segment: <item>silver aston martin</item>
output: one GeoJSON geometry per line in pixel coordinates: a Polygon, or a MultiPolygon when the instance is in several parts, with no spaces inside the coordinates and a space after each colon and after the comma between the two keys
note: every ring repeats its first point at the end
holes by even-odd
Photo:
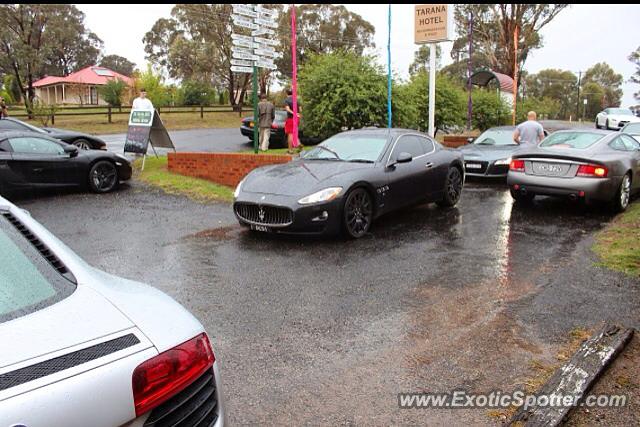
{"type": "Polygon", "coordinates": [[[622,211],[627,208],[631,195],[640,189],[640,143],[630,135],[596,130],[568,130],[556,132],[546,138],[536,147],[513,155],[507,180],[512,196],[517,202],[530,201],[537,195],[568,197],[573,200],[610,202],[615,211],[622,211]]]}

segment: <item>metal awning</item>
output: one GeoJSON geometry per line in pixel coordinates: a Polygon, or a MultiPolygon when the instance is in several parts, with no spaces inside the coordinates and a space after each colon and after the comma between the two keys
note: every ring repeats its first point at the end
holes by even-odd
{"type": "Polygon", "coordinates": [[[471,84],[479,86],[486,87],[493,79],[497,79],[501,91],[512,92],[514,87],[514,83],[513,79],[509,76],[505,74],[495,72],[487,69],[483,69],[475,72],[469,79],[471,84]]]}

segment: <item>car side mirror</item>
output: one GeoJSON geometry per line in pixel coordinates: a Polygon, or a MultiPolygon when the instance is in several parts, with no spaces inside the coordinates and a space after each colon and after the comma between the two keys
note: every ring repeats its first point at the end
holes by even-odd
{"type": "Polygon", "coordinates": [[[474,142],[475,138],[473,137],[469,137],[468,139],[467,137],[467,142],[468,144],[472,144],[474,142]]]}
{"type": "Polygon", "coordinates": [[[412,156],[410,153],[404,152],[400,152],[397,158],[396,163],[407,163],[412,161],[412,156]]]}
{"type": "Polygon", "coordinates": [[[78,148],[75,146],[71,145],[68,145],[64,146],[64,153],[69,154],[70,157],[76,157],[78,154],[78,148]]]}

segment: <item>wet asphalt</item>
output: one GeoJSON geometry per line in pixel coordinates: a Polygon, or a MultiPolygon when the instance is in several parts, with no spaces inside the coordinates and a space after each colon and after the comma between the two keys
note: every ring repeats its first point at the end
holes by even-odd
{"type": "Polygon", "coordinates": [[[522,389],[534,360],[555,364],[555,355],[574,327],[590,328],[607,319],[640,329],[640,281],[598,267],[590,249],[595,234],[613,218],[604,208],[592,209],[545,197],[526,207],[514,205],[504,184],[469,182],[457,207],[445,210],[433,205],[421,205],[381,218],[361,240],[285,238],[248,232],[238,226],[228,204],[201,204],[179,196],[167,195],[135,181],[112,194],[59,194],[15,201],[93,265],[111,273],[150,284],[166,292],[193,312],[208,329],[220,366],[230,425],[391,425],[441,425],[464,424],[494,425],[500,422],[485,409],[398,409],[398,392],[448,392],[461,387],[475,392],[522,389]]]}
{"type": "MultiPolygon", "coordinates": [[[[220,128],[177,130],[168,131],[171,139],[177,151],[224,152],[231,152],[252,150],[252,146],[248,138],[242,135],[239,128],[220,128]]],[[[122,153],[124,149],[124,145],[126,137],[126,133],[119,134],[97,135],[107,143],[107,150],[122,153]]],[[[161,148],[156,149],[158,154],[163,154],[170,150],[161,148]]],[[[151,145],[148,150],[149,155],[154,153],[151,145]]]]}

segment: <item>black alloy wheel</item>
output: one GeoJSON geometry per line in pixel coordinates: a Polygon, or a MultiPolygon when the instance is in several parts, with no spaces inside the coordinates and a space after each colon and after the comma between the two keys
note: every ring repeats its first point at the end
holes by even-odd
{"type": "Polygon", "coordinates": [[[90,170],[89,175],[89,182],[91,190],[97,193],[106,193],[115,189],[119,183],[117,170],[115,164],[105,159],[94,164],[90,170]]]}
{"type": "Polygon", "coordinates": [[[461,196],[462,191],[463,187],[463,182],[462,175],[460,171],[457,167],[451,167],[448,172],[445,184],[445,192],[443,198],[437,202],[438,205],[444,207],[451,207],[457,204],[461,196]]]}
{"type": "Polygon", "coordinates": [[[364,188],[356,188],[347,195],[344,206],[344,228],[350,238],[359,238],[366,234],[370,227],[373,219],[373,203],[370,195],[364,188]]]}

